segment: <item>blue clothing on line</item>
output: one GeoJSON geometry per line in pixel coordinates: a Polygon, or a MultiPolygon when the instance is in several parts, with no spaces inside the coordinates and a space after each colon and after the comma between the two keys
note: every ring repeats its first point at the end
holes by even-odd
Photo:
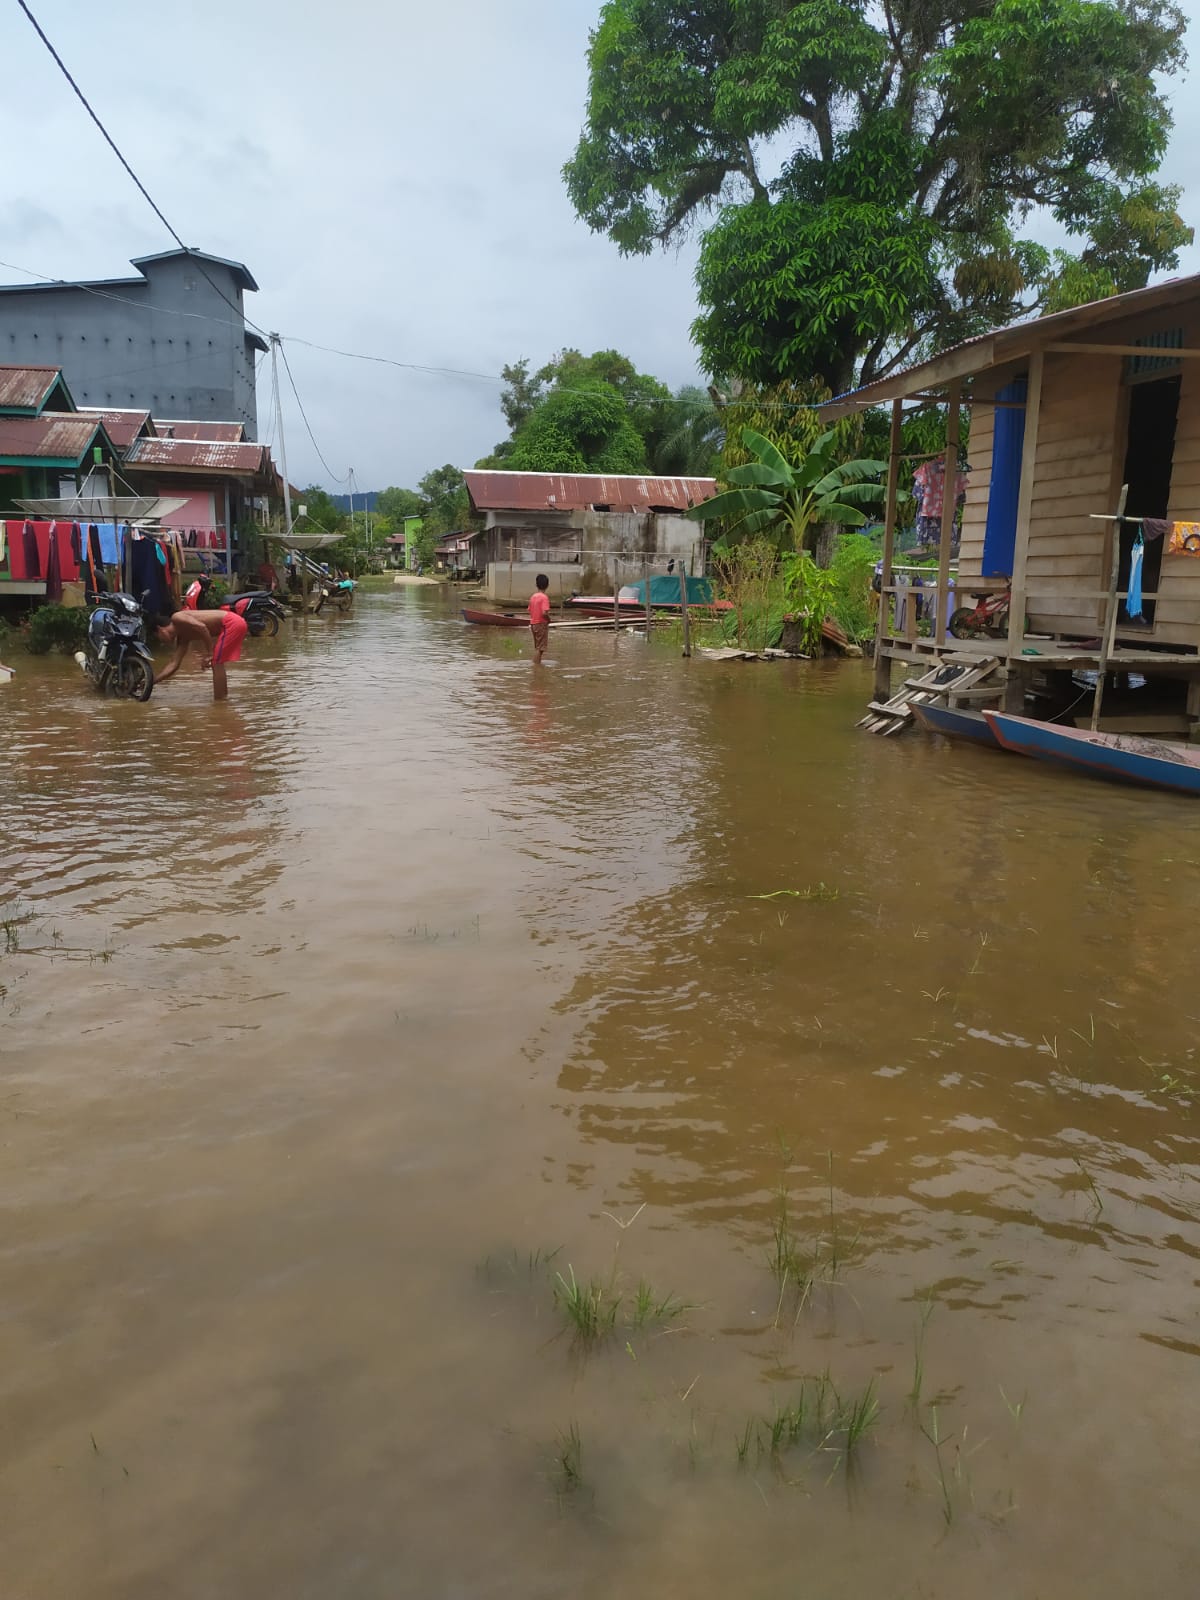
{"type": "Polygon", "coordinates": [[[1127,616],[1131,619],[1141,618],[1143,609],[1142,596],[1142,574],[1144,554],[1144,539],[1140,528],[1131,550],[1129,579],[1128,584],[1128,597],[1126,603],[1127,616]]]}

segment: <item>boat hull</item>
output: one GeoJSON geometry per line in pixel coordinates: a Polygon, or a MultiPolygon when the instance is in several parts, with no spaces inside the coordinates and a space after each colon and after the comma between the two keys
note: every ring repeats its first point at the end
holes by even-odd
{"type": "Polygon", "coordinates": [[[1135,736],[1097,733],[1054,725],[994,711],[982,712],[1003,748],[1097,777],[1172,792],[1200,795],[1200,751],[1135,736]]]}
{"type": "Polygon", "coordinates": [[[995,733],[981,712],[918,702],[911,705],[912,714],[926,731],[940,734],[951,739],[964,740],[995,749],[1001,748],[995,733]]]}
{"type": "Polygon", "coordinates": [[[528,617],[522,614],[511,614],[487,612],[468,608],[461,608],[461,615],[466,622],[484,626],[519,628],[529,626],[528,617]]]}

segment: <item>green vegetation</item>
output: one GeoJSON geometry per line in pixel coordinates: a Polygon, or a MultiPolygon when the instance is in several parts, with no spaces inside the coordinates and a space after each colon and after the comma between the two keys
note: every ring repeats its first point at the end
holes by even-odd
{"type": "Polygon", "coordinates": [[[727,549],[746,537],[767,537],[782,549],[800,552],[810,545],[820,524],[860,527],[868,520],[863,507],[881,504],[885,489],[876,480],[886,469],[886,463],[876,459],[838,460],[838,445],[834,431],[823,432],[798,458],[790,462],[766,436],[743,428],[742,441],[754,459],[743,465],[728,469],[723,476],[731,486],[702,505],[691,508],[687,514],[695,520],[726,519],[727,527],[715,549],[727,549]]]}
{"type": "Polygon", "coordinates": [[[600,1341],[616,1331],[619,1318],[624,1326],[636,1331],[644,1331],[647,1327],[673,1321],[693,1308],[673,1294],[657,1292],[647,1281],[641,1280],[634,1295],[627,1298],[618,1287],[615,1268],[607,1280],[592,1278],[586,1284],[578,1282],[572,1265],[568,1264],[566,1276],[559,1272],[555,1273],[554,1300],[577,1341],[587,1344],[600,1341]]]}
{"type": "Polygon", "coordinates": [[[1180,191],[1154,182],[1173,120],[1162,82],[1183,64],[1184,13],[1168,0],[985,0],[978,5],[893,3],[881,9],[851,0],[606,0],[590,40],[586,127],[563,175],[578,216],[630,255],[670,246],[700,228],[697,284],[701,311],[692,328],[707,371],[762,384],[820,377],[835,393],[1030,310],[1048,310],[1145,284],[1152,271],[1174,267],[1193,233],[1177,214],[1180,191]],[[1028,214],[1040,208],[1079,242],[1078,253],[1051,251],[1019,235],[1028,214]]]}
{"type": "Polygon", "coordinates": [[[658,379],[638,371],[628,357],[612,349],[587,355],[566,348],[535,372],[526,357],[501,369],[506,384],[499,401],[511,434],[476,465],[509,470],[710,475],[715,469],[724,436],[722,419],[709,393],[695,385],[681,387],[674,396],[658,379]]]}
{"type": "Polygon", "coordinates": [[[57,604],[48,604],[37,609],[30,618],[26,648],[31,654],[40,655],[56,650],[66,653],[73,653],[85,644],[90,613],[84,607],[69,607],[57,604]]]}

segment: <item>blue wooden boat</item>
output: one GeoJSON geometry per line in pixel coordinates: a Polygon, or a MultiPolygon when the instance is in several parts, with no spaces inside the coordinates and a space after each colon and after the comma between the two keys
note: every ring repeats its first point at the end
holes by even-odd
{"type": "Polygon", "coordinates": [[[1108,734],[1047,723],[986,709],[983,714],[1003,748],[1096,776],[1153,788],[1200,795],[1200,749],[1129,734],[1108,734]]]}
{"type": "Polygon", "coordinates": [[[926,731],[940,734],[953,739],[966,740],[999,750],[1000,744],[981,711],[949,707],[941,704],[913,701],[911,707],[914,717],[926,731]]]}

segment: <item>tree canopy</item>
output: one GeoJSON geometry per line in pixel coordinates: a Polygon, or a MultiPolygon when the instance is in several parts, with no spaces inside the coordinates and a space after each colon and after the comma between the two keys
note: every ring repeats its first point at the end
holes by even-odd
{"type": "Polygon", "coordinates": [[[578,215],[628,253],[646,253],[704,225],[696,274],[701,311],[692,329],[708,371],[766,385],[797,377],[821,377],[836,392],[1029,310],[1054,308],[1145,284],[1150,271],[1173,266],[1192,233],[1178,215],[1179,189],[1154,182],[1172,122],[1158,79],[1182,66],[1184,15],[1170,0],[752,0],[606,0],[590,41],[587,126],[563,174],[578,215]],[[1052,252],[1020,234],[1039,209],[1079,241],[1078,253],[1052,252]]]}
{"type": "Polygon", "coordinates": [[[576,349],[565,349],[534,372],[527,357],[505,366],[501,408],[513,433],[477,466],[534,471],[687,474],[711,473],[724,436],[720,417],[707,392],[695,386],[683,386],[673,395],[660,380],[638,371],[632,360],[615,350],[603,350],[586,357],[576,349]]]}

